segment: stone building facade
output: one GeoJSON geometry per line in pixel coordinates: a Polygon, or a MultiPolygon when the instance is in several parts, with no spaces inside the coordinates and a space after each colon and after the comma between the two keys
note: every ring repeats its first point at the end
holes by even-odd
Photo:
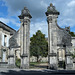
{"type": "Polygon", "coordinates": [[[3,64],[6,64],[3,66],[7,65],[8,61],[8,57],[9,47],[9,40],[12,36],[13,35],[15,34],[16,30],[13,29],[2,22],[0,20],[0,66],[3,67],[2,63],[3,64]]]}
{"type": "MultiPolygon", "coordinates": [[[[0,37],[1,35],[0,40],[0,67],[4,65],[5,64],[10,68],[15,67],[15,61],[17,57],[20,59],[21,59],[21,64],[20,68],[28,69],[29,68],[30,56],[29,47],[30,49],[30,20],[32,17],[30,14],[29,10],[25,7],[24,8],[21,12],[21,15],[17,17],[21,18],[20,19],[21,24],[19,29],[20,30],[16,31],[8,26],[1,22],[0,23],[0,37]]],[[[62,65],[63,65],[62,68],[65,69],[74,69],[73,59],[71,55],[71,53],[75,52],[74,51],[74,47],[72,46],[72,42],[73,44],[75,43],[74,40],[69,33],[70,29],[69,27],[63,28],[59,27],[57,23],[57,19],[59,14],[61,14],[56,10],[55,6],[52,5],[54,4],[49,4],[51,5],[47,8],[46,17],[47,15],[48,29],[48,61],[49,65],[48,65],[50,69],[57,69],[62,65]]]]}

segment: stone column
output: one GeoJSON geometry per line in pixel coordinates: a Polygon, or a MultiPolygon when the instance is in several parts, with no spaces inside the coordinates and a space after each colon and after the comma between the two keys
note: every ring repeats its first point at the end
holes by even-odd
{"type": "Polygon", "coordinates": [[[57,59],[58,61],[57,56],[57,28],[56,30],[57,26],[57,18],[59,14],[58,10],[57,12],[56,10],[52,4],[49,5],[51,6],[48,6],[46,14],[47,18],[48,26],[48,54],[49,68],[52,69],[57,69],[58,65],[57,66],[58,62],[57,59]]]}
{"type": "Polygon", "coordinates": [[[21,23],[20,31],[20,35],[21,47],[21,68],[26,69],[30,68],[29,67],[29,60],[30,52],[29,54],[30,41],[30,18],[32,18],[30,14],[28,9],[25,7],[24,8],[22,11],[21,15],[19,16],[21,23]]]}

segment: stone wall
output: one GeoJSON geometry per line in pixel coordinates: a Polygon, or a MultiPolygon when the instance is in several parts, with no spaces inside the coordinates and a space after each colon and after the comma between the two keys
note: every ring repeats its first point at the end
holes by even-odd
{"type": "MultiPolygon", "coordinates": [[[[41,57],[40,55],[39,60],[41,62],[48,62],[48,57],[41,57]]],[[[35,56],[31,56],[33,57],[30,57],[30,62],[37,62],[37,58],[35,56]]]]}

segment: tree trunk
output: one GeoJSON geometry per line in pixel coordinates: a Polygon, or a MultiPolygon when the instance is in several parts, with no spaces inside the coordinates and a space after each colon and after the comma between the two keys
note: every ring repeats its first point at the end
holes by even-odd
{"type": "Polygon", "coordinates": [[[38,61],[39,57],[38,55],[37,58],[37,62],[39,62],[39,59],[38,61]]]}

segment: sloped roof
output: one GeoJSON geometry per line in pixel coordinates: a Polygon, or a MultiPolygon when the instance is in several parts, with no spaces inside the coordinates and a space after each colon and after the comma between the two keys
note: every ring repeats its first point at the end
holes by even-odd
{"type": "Polygon", "coordinates": [[[0,21],[0,28],[2,28],[7,31],[11,33],[9,34],[13,34],[17,31],[16,30],[10,27],[4,23],[0,21]]]}

